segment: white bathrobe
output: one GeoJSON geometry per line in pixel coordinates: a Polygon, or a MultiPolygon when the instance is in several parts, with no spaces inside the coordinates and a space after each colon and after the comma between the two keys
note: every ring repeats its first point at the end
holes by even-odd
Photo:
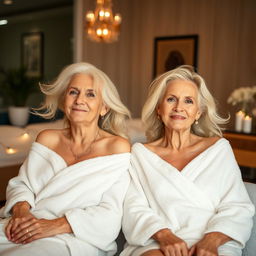
{"type": "Polygon", "coordinates": [[[159,249],[158,243],[151,238],[154,233],[164,228],[168,228],[176,235],[185,241],[189,248],[203,237],[207,233],[216,231],[221,232],[234,239],[219,248],[219,255],[231,256],[232,255],[240,255],[241,249],[245,244],[249,237],[252,226],[252,217],[254,214],[254,208],[249,198],[241,178],[241,174],[228,141],[224,139],[220,139],[213,145],[200,154],[190,162],[180,171],[141,144],[139,143],[134,144],[132,151],[130,172],[132,179],[126,197],[124,206],[123,231],[128,242],[126,249],[121,254],[122,256],[133,255],[138,255],[151,249],[159,249]]]}
{"type": "Polygon", "coordinates": [[[5,218],[0,221],[0,255],[31,255],[24,248],[33,246],[34,255],[48,255],[44,248],[46,247],[53,255],[58,256],[70,255],[75,256],[114,255],[116,250],[116,245],[115,240],[119,233],[121,226],[121,220],[123,212],[123,200],[129,184],[130,179],[128,171],[130,160],[130,153],[124,153],[98,157],[90,159],[68,166],[62,157],[55,152],[46,147],[41,144],[34,142],[28,157],[22,166],[18,176],[10,180],[7,190],[7,201],[5,206],[0,211],[0,218],[5,218]],[[74,233],[70,234],[63,234],[52,237],[40,239],[26,245],[17,245],[8,241],[4,233],[4,226],[6,225],[10,211],[14,204],[20,201],[27,201],[31,206],[31,213],[38,218],[54,219],[65,215],[74,233]],[[42,249],[42,253],[36,254],[36,253],[42,249]],[[6,248],[11,252],[5,252],[6,248]]]}

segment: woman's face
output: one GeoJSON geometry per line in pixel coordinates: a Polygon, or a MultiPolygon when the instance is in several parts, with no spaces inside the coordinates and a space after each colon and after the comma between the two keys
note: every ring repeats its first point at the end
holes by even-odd
{"type": "Polygon", "coordinates": [[[159,105],[157,110],[158,114],[161,118],[164,124],[168,129],[180,131],[185,130],[190,130],[191,127],[195,120],[199,119],[200,115],[200,112],[198,98],[198,91],[197,87],[193,82],[185,80],[175,80],[168,83],[165,93],[159,105]]]}
{"type": "Polygon", "coordinates": [[[82,73],[80,74],[75,74],[72,78],[66,91],[64,102],[64,111],[69,121],[80,123],[78,122],[86,123],[90,123],[94,121],[98,122],[99,115],[106,115],[107,109],[103,102],[101,90],[100,88],[93,85],[93,80],[91,76],[82,73]]]}

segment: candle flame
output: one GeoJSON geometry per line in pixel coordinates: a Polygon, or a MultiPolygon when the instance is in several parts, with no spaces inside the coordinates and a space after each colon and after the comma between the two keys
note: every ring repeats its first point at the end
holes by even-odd
{"type": "Polygon", "coordinates": [[[252,118],[250,116],[246,115],[244,119],[245,120],[251,120],[252,118]]]}
{"type": "Polygon", "coordinates": [[[244,116],[246,114],[241,110],[236,113],[239,115],[244,116]]]}

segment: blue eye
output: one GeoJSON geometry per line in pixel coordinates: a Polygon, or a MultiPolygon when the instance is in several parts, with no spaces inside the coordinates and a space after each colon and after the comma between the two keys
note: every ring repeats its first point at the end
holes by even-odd
{"type": "Polygon", "coordinates": [[[88,97],[95,97],[95,94],[93,92],[89,92],[85,95],[88,97]]]}
{"type": "Polygon", "coordinates": [[[69,95],[77,95],[79,93],[75,90],[70,90],[69,93],[69,95]]]}
{"type": "Polygon", "coordinates": [[[167,102],[175,102],[176,100],[176,98],[174,97],[169,97],[168,99],[167,97],[167,102]]]}
{"type": "Polygon", "coordinates": [[[193,100],[188,98],[188,99],[185,100],[185,103],[192,104],[193,104],[193,100]]]}

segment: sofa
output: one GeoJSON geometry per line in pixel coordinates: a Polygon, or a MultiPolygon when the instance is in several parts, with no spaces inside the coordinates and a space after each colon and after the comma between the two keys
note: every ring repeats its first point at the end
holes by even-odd
{"type": "MultiPolygon", "coordinates": [[[[247,242],[245,248],[244,247],[243,252],[242,256],[255,256],[256,254],[256,215],[254,215],[253,220],[253,226],[250,238],[247,242]]],[[[255,207],[256,205],[256,184],[252,183],[249,183],[245,182],[245,185],[251,200],[254,205],[255,207]]]]}
{"type": "MultiPolygon", "coordinates": [[[[254,215],[253,220],[253,227],[252,232],[250,238],[247,242],[245,247],[243,250],[242,256],[256,256],[256,215],[254,215]]],[[[256,207],[256,184],[252,183],[245,182],[245,185],[251,200],[256,207]]],[[[117,239],[118,250],[116,256],[118,256],[122,250],[123,247],[125,243],[125,239],[121,231],[117,239]]]]}

